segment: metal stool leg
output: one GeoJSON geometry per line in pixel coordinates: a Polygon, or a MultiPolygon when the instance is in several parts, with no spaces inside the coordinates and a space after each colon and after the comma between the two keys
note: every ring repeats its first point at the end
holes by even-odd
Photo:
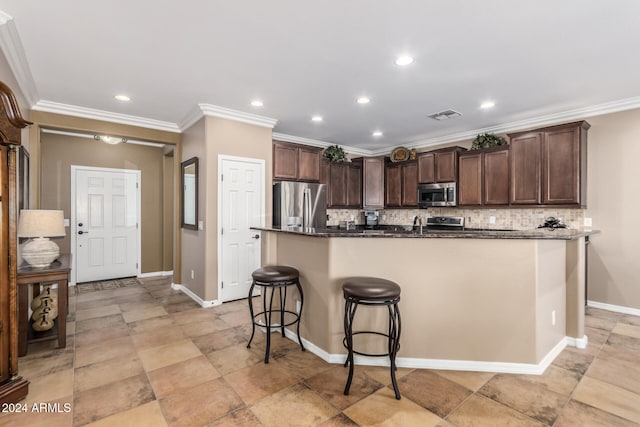
{"type": "Polygon", "coordinates": [[[297,333],[298,341],[300,345],[302,351],[305,351],[300,335],[300,327],[303,305],[304,305],[304,301],[302,289],[299,280],[296,280],[296,287],[297,287],[300,299],[300,304],[297,321],[297,333]]]}
{"type": "Polygon", "coordinates": [[[273,302],[274,295],[275,289],[271,286],[271,295],[269,305],[267,310],[266,301],[266,295],[267,291],[265,287],[264,295],[265,293],[264,300],[264,314],[266,326],[266,348],[264,361],[265,365],[269,363],[270,348],[271,338],[271,318],[273,302]]]}
{"type": "Polygon", "coordinates": [[[253,281],[249,291],[249,294],[248,301],[250,313],[252,326],[252,331],[250,339],[247,345],[247,348],[250,348],[251,343],[253,339],[255,332],[255,323],[253,305],[252,301],[253,299],[253,290],[256,284],[255,281],[253,281]]]}
{"type": "Polygon", "coordinates": [[[281,333],[282,337],[285,337],[285,325],[284,316],[286,304],[287,291],[287,287],[285,285],[284,290],[284,299],[283,296],[283,287],[279,287],[280,312],[280,319],[281,333]]]}
{"type": "Polygon", "coordinates": [[[390,372],[396,399],[400,400],[401,396],[398,387],[395,372],[397,370],[396,363],[396,357],[400,335],[399,323],[400,321],[398,308],[396,303],[392,305],[388,305],[389,317],[389,345],[390,367],[390,372]]]}
{"type": "MultiPolygon", "coordinates": [[[[348,355],[347,362],[349,366],[349,372],[347,382],[344,391],[344,395],[348,395],[350,387],[352,382],[354,370],[354,361],[353,338],[353,320],[358,304],[357,302],[349,302],[349,308],[348,329],[346,333],[348,349],[348,355]]],[[[347,308],[345,306],[345,311],[347,308]]]]}

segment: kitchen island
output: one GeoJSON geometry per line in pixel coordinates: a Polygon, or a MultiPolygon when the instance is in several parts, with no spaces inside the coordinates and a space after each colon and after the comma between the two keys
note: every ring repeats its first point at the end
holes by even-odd
{"type": "MultiPolygon", "coordinates": [[[[587,344],[584,332],[584,242],[590,232],[569,230],[493,231],[429,231],[421,233],[398,229],[373,232],[330,229],[295,231],[259,227],[263,237],[263,263],[293,266],[299,270],[305,298],[301,327],[301,334],[308,348],[329,362],[342,363],[347,353],[342,345],[344,301],[341,290],[342,280],[355,276],[380,277],[398,282],[402,289],[400,307],[402,318],[401,346],[398,357],[398,366],[428,368],[530,373],[541,373],[567,344],[583,347],[587,344]]],[[[359,310],[354,329],[386,328],[386,311],[363,307],[359,310]]],[[[380,350],[383,342],[355,342],[368,353],[380,350]]],[[[356,363],[373,364],[389,364],[385,358],[362,358],[356,358],[356,363]]]]}

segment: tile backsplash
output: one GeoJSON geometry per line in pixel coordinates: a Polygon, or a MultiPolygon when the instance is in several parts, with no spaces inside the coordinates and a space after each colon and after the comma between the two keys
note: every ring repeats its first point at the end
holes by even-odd
{"type": "MultiPolygon", "coordinates": [[[[526,230],[535,228],[543,223],[546,218],[552,216],[560,219],[571,229],[582,229],[584,222],[584,209],[550,208],[542,208],[484,209],[442,208],[429,208],[427,209],[385,209],[379,210],[379,223],[385,225],[412,225],[415,216],[421,217],[424,222],[427,217],[438,216],[461,216],[465,218],[465,226],[475,228],[486,228],[526,230]],[[491,222],[493,216],[494,223],[491,222]]],[[[363,210],[353,209],[328,209],[328,226],[338,226],[340,221],[355,219],[356,224],[364,224],[363,210]]]]}

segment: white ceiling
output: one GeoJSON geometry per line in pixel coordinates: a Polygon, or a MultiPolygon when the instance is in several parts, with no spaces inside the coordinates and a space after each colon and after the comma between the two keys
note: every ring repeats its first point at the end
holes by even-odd
{"type": "Polygon", "coordinates": [[[36,109],[108,117],[145,126],[180,131],[203,103],[278,120],[273,132],[304,141],[334,143],[372,153],[387,151],[394,146],[424,146],[471,136],[483,130],[504,131],[581,118],[640,106],[640,2],[636,0],[537,0],[449,0],[445,1],[409,0],[326,0],[315,2],[295,0],[187,0],[177,1],[135,0],[83,1],[75,0],[0,0],[2,47],[18,77],[21,87],[36,109]],[[428,120],[427,115],[446,109],[458,110],[464,116],[446,121],[428,120]],[[415,56],[415,64],[402,68],[394,64],[394,59],[403,52],[415,56]],[[112,98],[121,92],[133,99],[126,105],[112,98]],[[369,105],[358,105],[355,99],[364,94],[372,99],[369,105]],[[496,108],[481,111],[479,104],[493,99],[496,108]],[[264,101],[264,107],[256,108],[249,104],[256,97],[264,101]],[[324,116],[323,123],[310,122],[314,113],[324,116]],[[373,130],[385,132],[382,138],[371,137],[373,130]]]}

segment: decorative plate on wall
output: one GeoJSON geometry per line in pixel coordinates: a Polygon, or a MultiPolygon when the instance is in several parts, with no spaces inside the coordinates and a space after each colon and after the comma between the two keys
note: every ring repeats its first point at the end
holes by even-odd
{"type": "Polygon", "coordinates": [[[403,162],[409,159],[410,155],[410,151],[407,148],[403,147],[399,147],[395,149],[394,149],[390,155],[390,160],[393,162],[403,162]]]}

